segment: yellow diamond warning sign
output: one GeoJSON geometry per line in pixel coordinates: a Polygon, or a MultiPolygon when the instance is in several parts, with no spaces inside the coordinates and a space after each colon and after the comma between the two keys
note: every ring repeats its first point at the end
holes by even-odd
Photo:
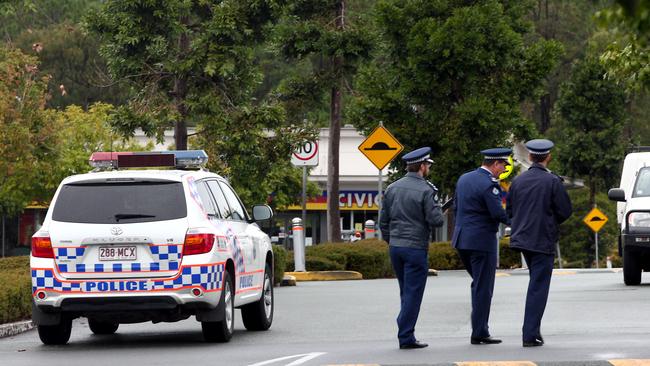
{"type": "Polygon", "coordinates": [[[607,216],[603,215],[605,214],[597,208],[593,208],[582,221],[595,232],[598,232],[605,224],[608,220],[607,216]]]}
{"type": "Polygon", "coordinates": [[[403,150],[403,146],[398,141],[383,125],[378,125],[358,147],[361,152],[380,170],[382,169],[403,150]]]}

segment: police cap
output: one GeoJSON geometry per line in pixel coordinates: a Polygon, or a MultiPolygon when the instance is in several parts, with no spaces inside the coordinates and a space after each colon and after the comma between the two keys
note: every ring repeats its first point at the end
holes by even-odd
{"type": "Polygon", "coordinates": [[[433,159],[430,159],[431,147],[424,147],[417,149],[406,154],[401,159],[408,165],[424,162],[433,163],[433,159]]]}
{"type": "Polygon", "coordinates": [[[506,162],[507,164],[509,158],[513,151],[509,148],[504,148],[500,147],[498,148],[494,148],[483,150],[480,152],[484,155],[484,159],[489,160],[502,160],[506,162]]]}
{"type": "Polygon", "coordinates": [[[554,146],[553,142],[547,139],[534,139],[524,143],[529,153],[537,155],[544,155],[549,153],[554,146]]]}

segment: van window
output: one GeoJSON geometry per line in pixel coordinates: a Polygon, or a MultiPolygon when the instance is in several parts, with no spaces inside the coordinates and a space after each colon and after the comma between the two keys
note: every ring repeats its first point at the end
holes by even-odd
{"type": "Polygon", "coordinates": [[[183,188],[181,182],[167,181],[155,182],[147,181],[145,182],[111,183],[75,183],[63,185],[60,191],[53,209],[52,220],[63,222],[107,224],[148,222],[178,219],[188,216],[183,188]]]}
{"type": "Polygon", "coordinates": [[[642,168],[638,173],[632,197],[646,197],[650,196],[650,168],[642,168]]]}

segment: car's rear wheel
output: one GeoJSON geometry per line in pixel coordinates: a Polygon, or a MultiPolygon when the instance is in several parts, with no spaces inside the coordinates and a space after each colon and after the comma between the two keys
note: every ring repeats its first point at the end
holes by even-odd
{"type": "Polygon", "coordinates": [[[115,333],[119,327],[119,323],[115,323],[99,321],[94,319],[88,319],[89,329],[95,334],[102,335],[106,335],[115,333]]]}
{"type": "Polygon", "coordinates": [[[69,340],[71,333],[72,323],[72,319],[62,316],[59,324],[53,325],[38,325],[38,331],[39,337],[43,344],[50,345],[61,345],[66,344],[69,340]]]}
{"type": "Polygon", "coordinates": [[[629,286],[638,285],[641,283],[642,269],[638,262],[639,260],[638,256],[635,256],[634,253],[629,250],[624,248],[623,253],[623,267],[624,283],[629,286]]]}
{"type": "Polygon", "coordinates": [[[274,308],[273,283],[271,277],[272,273],[269,265],[267,264],[265,268],[263,283],[262,295],[260,299],[253,303],[241,307],[243,323],[247,330],[268,330],[272,324],[274,308]]]}
{"type": "Polygon", "coordinates": [[[230,273],[226,270],[224,273],[224,282],[222,291],[223,311],[221,321],[213,322],[201,322],[204,339],[209,342],[228,342],[232,337],[234,326],[234,294],[232,280],[230,273]]]}

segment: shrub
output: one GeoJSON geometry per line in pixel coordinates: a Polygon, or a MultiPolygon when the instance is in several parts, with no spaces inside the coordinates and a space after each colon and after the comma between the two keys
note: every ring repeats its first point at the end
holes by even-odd
{"type": "Polygon", "coordinates": [[[0,259],[0,323],[5,323],[28,318],[31,316],[31,279],[29,267],[29,257],[11,257],[9,258],[0,259]]]}
{"type": "Polygon", "coordinates": [[[456,250],[452,247],[450,242],[435,242],[430,244],[429,249],[429,259],[428,257],[429,267],[438,270],[451,270],[464,268],[459,256],[458,255],[456,250]]]}
{"type": "Polygon", "coordinates": [[[281,281],[284,276],[286,266],[287,256],[287,252],[282,246],[278,245],[273,245],[272,248],[273,248],[274,270],[274,281],[276,284],[281,282],[281,281]]]}
{"type": "Polygon", "coordinates": [[[342,270],[346,269],[344,265],[326,258],[314,256],[306,256],[305,261],[306,271],[323,271],[342,270]]]}

